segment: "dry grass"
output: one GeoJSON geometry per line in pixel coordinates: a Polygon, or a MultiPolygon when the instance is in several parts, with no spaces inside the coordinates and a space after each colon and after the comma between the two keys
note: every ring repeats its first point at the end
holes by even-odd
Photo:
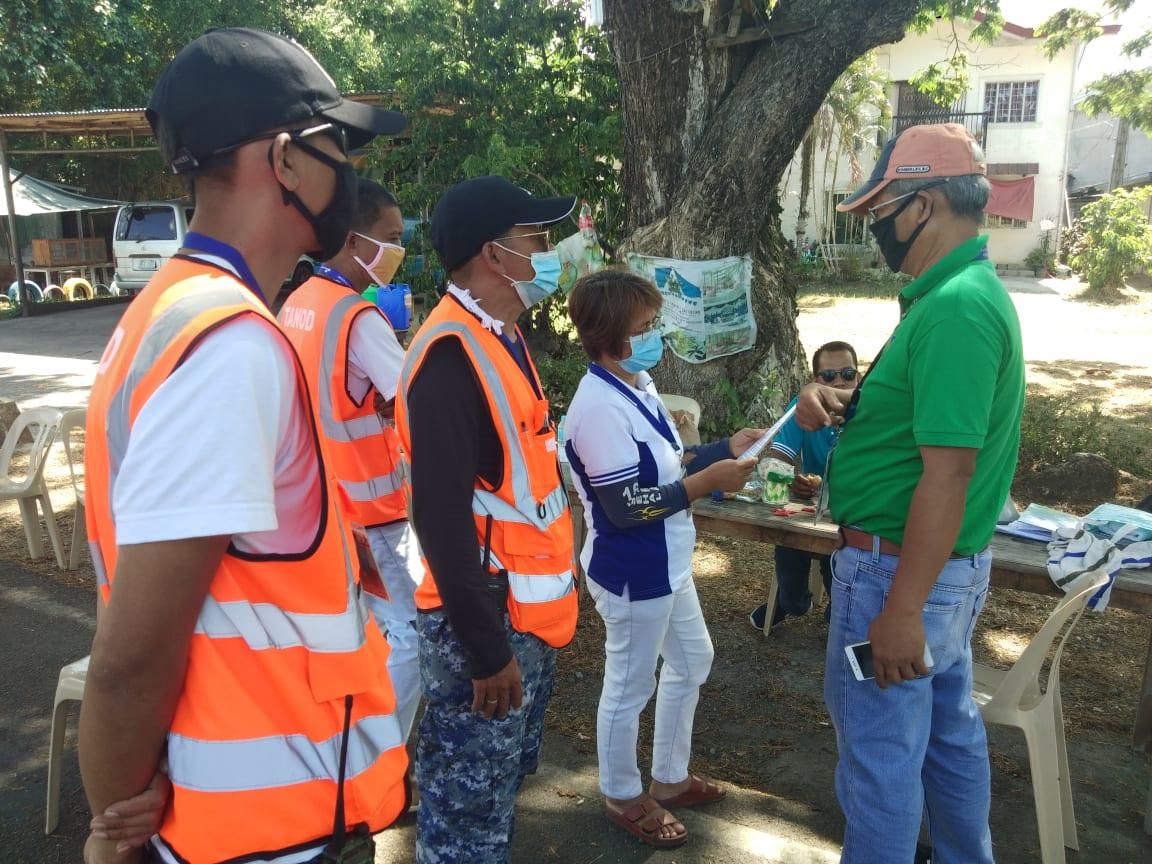
{"type": "MultiPolygon", "coordinates": [[[[698,545],[694,561],[697,586],[716,649],[713,671],[697,709],[694,769],[763,791],[773,786],[776,774],[813,757],[812,749],[834,747],[822,692],[824,651],[827,628],[819,611],[789,622],[766,639],[749,626],[747,613],[765,599],[768,580],[775,577],[770,546],[704,535],[698,545]]],[[[1069,738],[1084,741],[1126,740],[1133,724],[1152,616],[1113,609],[1104,614],[1086,613],[1072,636],[1064,656],[1061,683],[1069,738]]],[[[577,638],[559,657],[559,685],[549,711],[549,726],[570,736],[589,754],[595,754],[595,715],[602,675],[604,628],[591,602],[582,602],[577,638]]],[[[973,642],[977,661],[1002,668],[1010,667],[1047,618],[1056,599],[1007,589],[992,590],[973,642]]],[[[641,721],[640,765],[650,762],[651,704],[641,721]]],[[[1008,757],[994,754],[994,764],[1017,777],[1028,773],[1008,757]]]]}

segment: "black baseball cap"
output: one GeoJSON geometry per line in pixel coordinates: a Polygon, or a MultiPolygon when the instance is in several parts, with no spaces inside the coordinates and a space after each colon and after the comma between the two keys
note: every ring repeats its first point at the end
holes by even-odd
{"type": "Polygon", "coordinates": [[[517,226],[549,225],[565,219],[573,210],[577,200],[575,196],[536,198],[526,190],[499,176],[486,176],[471,179],[458,183],[442,195],[436,205],[431,218],[430,238],[445,270],[452,272],[478,254],[486,243],[506,235],[508,230],[517,226]]]}
{"type": "Polygon", "coordinates": [[[350,149],[361,147],[378,135],[397,134],[407,125],[403,114],[344,99],[326,71],[305,48],[290,39],[254,28],[212,29],[184,47],[166,67],[155,86],[146,113],[166,163],[177,173],[188,173],[198,168],[204,159],[276,128],[318,117],[344,128],[350,149]]]}

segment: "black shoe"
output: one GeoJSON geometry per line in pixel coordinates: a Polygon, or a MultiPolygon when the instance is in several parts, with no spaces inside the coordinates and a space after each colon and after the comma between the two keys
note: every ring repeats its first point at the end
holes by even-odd
{"type": "Polygon", "coordinates": [[[918,842],[913,864],[931,864],[932,849],[931,845],[918,842]]]}

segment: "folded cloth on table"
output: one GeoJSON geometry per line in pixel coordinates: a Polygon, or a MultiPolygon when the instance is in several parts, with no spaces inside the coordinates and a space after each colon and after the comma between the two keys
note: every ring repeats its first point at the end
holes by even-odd
{"type": "Polygon", "coordinates": [[[1089,599],[1088,608],[1103,612],[1107,607],[1116,576],[1121,569],[1152,566],[1152,541],[1129,542],[1129,537],[1139,532],[1138,525],[1124,524],[1109,537],[1101,537],[1082,524],[1057,528],[1048,547],[1047,569],[1054,583],[1066,592],[1070,590],[1073,582],[1086,573],[1102,569],[1108,573],[1109,581],[1089,599]]]}

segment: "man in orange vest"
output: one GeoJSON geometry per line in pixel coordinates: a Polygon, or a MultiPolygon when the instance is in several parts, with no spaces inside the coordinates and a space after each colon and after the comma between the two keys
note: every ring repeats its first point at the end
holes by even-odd
{"type": "Polygon", "coordinates": [[[376,413],[375,400],[380,396],[390,411],[405,354],[385,314],[360,296],[371,285],[388,286],[405,255],[400,242],[404,225],[398,202],[384,186],[362,177],[358,181],[358,204],[350,233],[339,253],[316,268],[316,274],[293,292],[280,311],[278,319],[301,358],[320,430],[331,454],[333,471],[349,502],[352,521],[363,530],[380,578],[365,578],[363,597],[392,648],[387,667],[397,698],[397,710],[406,739],[411,728],[420,698],[414,592],[424,573],[417,542],[407,519],[405,482],[406,465],[393,423],[376,413]]]}
{"type": "MultiPolygon", "coordinates": [[[[164,69],[146,112],[166,162],[193,185],[197,208],[184,246],[128,307],[101,359],[88,410],[86,459],[88,531],[103,607],[93,645],[80,726],[81,767],[86,793],[96,815],[144,790],[166,757],[172,796],[150,850],[155,860],[196,864],[237,860],[287,862],[372,858],[370,833],[388,826],[408,805],[404,743],[386,673],[388,646],[375,626],[365,626],[353,538],[330,477],[331,459],[315,427],[300,361],[265,304],[303,251],[327,258],[345,243],[355,202],[355,175],[345,153],[379,134],[395,134],[405,125],[402,116],[343,100],[327,73],[302,47],[282,37],[252,29],[220,29],[194,40],[164,69]]],[[[87,864],[144,860],[142,849],[118,853],[115,841],[93,834],[84,848],[87,864]]]]}
{"type": "Polygon", "coordinates": [[[416,860],[421,864],[509,861],[516,795],[524,777],[537,769],[546,706],[552,691],[556,651],[571,641],[576,625],[577,597],[572,567],[572,523],[558,462],[555,430],[540,381],[516,322],[523,312],[555,292],[561,265],[549,241],[548,227],[570,215],[575,198],[538,199],[501,177],[482,177],[460,183],[442,196],[431,219],[431,240],[451,278],[446,294],[421,327],[405,359],[397,400],[396,423],[411,464],[411,515],[429,570],[416,593],[420,670],[426,703],[417,750],[417,779],[420,790],[416,860]]]}

